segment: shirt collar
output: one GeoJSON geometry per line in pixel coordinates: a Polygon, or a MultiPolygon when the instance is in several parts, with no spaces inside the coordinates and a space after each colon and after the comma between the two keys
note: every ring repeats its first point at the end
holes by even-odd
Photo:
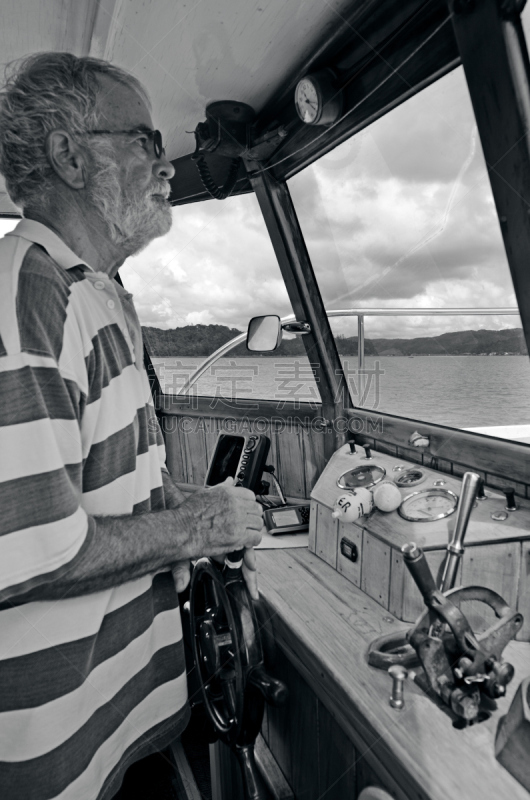
{"type": "Polygon", "coordinates": [[[93,271],[92,267],[81,260],[64,242],[55,232],[43,224],[34,220],[26,219],[22,219],[18,224],[15,229],[6,235],[17,236],[35,243],[43,247],[52,259],[60,266],[67,270],[77,266],[84,266],[89,270],[93,271]]]}

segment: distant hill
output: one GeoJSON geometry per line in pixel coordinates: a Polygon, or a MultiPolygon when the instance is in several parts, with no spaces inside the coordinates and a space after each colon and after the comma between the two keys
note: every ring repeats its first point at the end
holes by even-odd
{"type": "MultiPolygon", "coordinates": [[[[522,329],[462,331],[446,333],[435,337],[423,337],[408,339],[365,339],[365,354],[369,356],[384,355],[404,356],[417,355],[494,355],[510,354],[526,355],[527,351],[522,329]]],[[[220,325],[194,325],[165,330],[153,327],[142,327],[144,340],[152,357],[175,356],[207,356],[242,332],[238,329],[220,325]]],[[[293,356],[306,354],[301,336],[297,338],[283,341],[279,349],[274,352],[274,356],[293,356]]],[[[339,336],[336,341],[340,355],[358,355],[357,337],[347,337],[339,336]]],[[[234,357],[250,355],[244,343],[229,353],[234,357]]]]}

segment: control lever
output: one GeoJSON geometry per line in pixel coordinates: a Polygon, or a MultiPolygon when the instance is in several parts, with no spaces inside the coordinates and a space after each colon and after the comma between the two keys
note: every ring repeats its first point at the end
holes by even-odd
{"type": "Polygon", "coordinates": [[[363,447],[365,451],[365,459],[368,460],[372,460],[373,458],[371,451],[371,447],[368,445],[363,445],[363,447]]]}
{"type": "MultiPolygon", "coordinates": [[[[468,472],[463,475],[462,487],[453,536],[447,546],[447,556],[440,586],[440,593],[448,591],[454,587],[459,563],[464,550],[463,543],[476,494],[481,482],[480,476],[475,473],[468,472]]],[[[369,665],[382,669],[386,669],[393,664],[398,664],[409,669],[419,665],[418,654],[407,641],[406,631],[398,631],[378,638],[370,644],[368,654],[369,665]]],[[[431,598],[436,591],[436,586],[423,552],[413,544],[403,546],[403,555],[409,569],[424,598],[431,598]]],[[[436,618],[430,631],[432,636],[439,636],[443,625],[440,619],[436,618]]]]}
{"type": "Polygon", "coordinates": [[[459,563],[464,551],[463,544],[470,516],[474,505],[481,479],[478,474],[471,472],[466,472],[463,477],[460,497],[457,510],[456,522],[452,537],[447,546],[447,555],[439,590],[443,593],[454,588],[459,563]]]}
{"type": "MultiPolygon", "coordinates": [[[[498,594],[484,587],[470,587],[451,589],[445,595],[436,589],[423,550],[410,543],[402,548],[405,563],[423,596],[427,609],[408,632],[407,638],[417,654],[426,675],[427,686],[438,694],[456,715],[467,722],[475,721],[479,716],[481,695],[496,698],[505,694],[506,686],[512,678],[514,671],[512,665],[502,660],[501,655],[504,648],[520,629],[523,622],[522,615],[508,606],[498,594]],[[476,636],[460,607],[461,603],[477,601],[487,604],[494,612],[497,620],[488,630],[476,636]]],[[[421,686],[424,682],[421,675],[416,679],[421,686]]]]}

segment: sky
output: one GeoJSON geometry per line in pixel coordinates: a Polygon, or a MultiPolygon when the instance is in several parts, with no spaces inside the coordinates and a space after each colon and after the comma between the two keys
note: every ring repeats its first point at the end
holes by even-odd
{"type": "MultiPolygon", "coordinates": [[[[289,185],[326,308],[438,308],[517,307],[515,297],[463,72],[460,67],[290,179],[289,185]]],[[[220,201],[213,200],[174,208],[172,231],[123,264],[120,273],[126,287],[133,292],[142,324],[164,328],[193,324],[223,324],[244,330],[251,316],[270,313],[284,316],[292,310],[257,201],[251,194],[220,201]]],[[[401,337],[428,336],[461,329],[520,327],[519,316],[468,316],[460,317],[373,317],[366,320],[366,337],[401,337]]],[[[334,332],[349,335],[357,333],[354,317],[332,320],[334,332]]],[[[13,225],[0,220],[0,233],[13,225]]]]}

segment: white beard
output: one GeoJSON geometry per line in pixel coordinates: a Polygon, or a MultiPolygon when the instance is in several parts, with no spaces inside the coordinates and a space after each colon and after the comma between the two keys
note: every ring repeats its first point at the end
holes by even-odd
{"type": "Polygon", "coordinates": [[[120,182],[119,168],[116,162],[112,145],[105,142],[94,142],[91,148],[94,169],[89,182],[89,192],[91,200],[98,213],[107,226],[111,240],[116,244],[124,247],[128,255],[136,254],[146,247],[153,239],[164,235],[170,230],[172,223],[171,207],[167,201],[169,186],[167,181],[153,181],[149,188],[135,194],[125,195],[120,182]]]}

